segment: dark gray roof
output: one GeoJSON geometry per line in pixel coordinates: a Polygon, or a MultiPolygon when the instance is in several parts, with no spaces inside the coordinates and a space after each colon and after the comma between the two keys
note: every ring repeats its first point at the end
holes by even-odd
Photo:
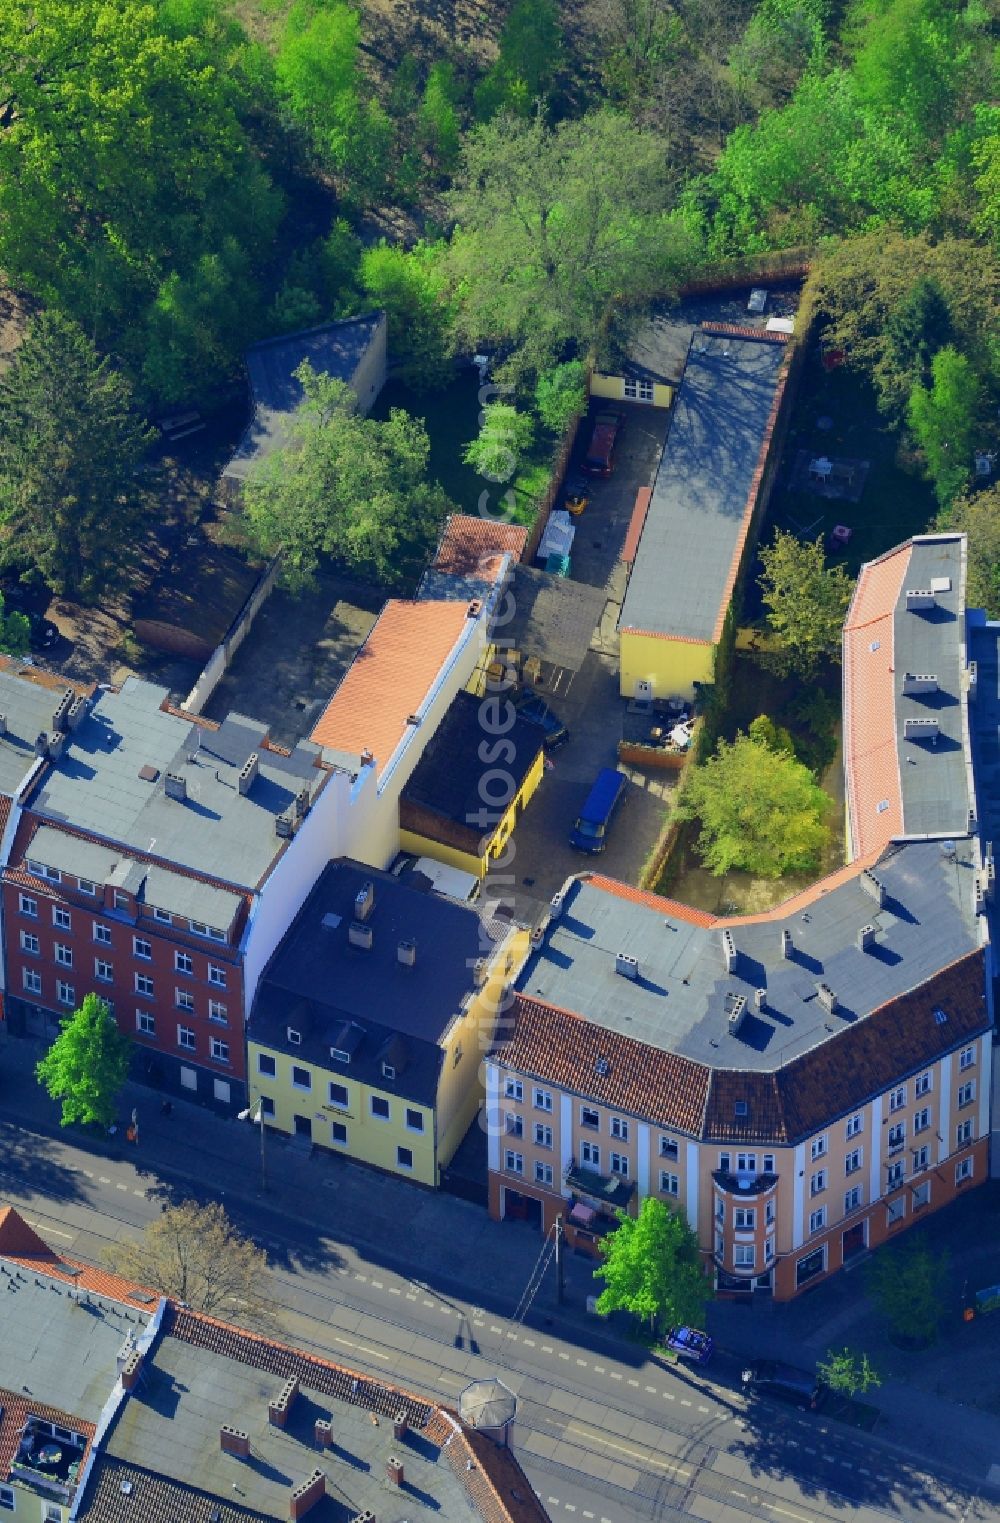
{"type": "Polygon", "coordinates": [[[698,332],[693,339],[620,615],[620,627],[710,643],[730,590],[732,566],[744,531],[744,517],[784,356],[783,344],[698,332]]]}
{"type": "Polygon", "coordinates": [[[1000,854],[1000,624],[983,624],[970,615],[970,659],[975,661],[977,669],[977,694],[969,709],[976,782],[977,807],[983,841],[993,843],[995,857],[1000,854]]]}
{"type": "Polygon", "coordinates": [[[971,773],[964,727],[961,690],[964,658],[964,541],[963,537],[914,538],[908,567],[894,614],[893,648],[897,743],[903,811],[903,826],[906,836],[966,834],[971,799],[971,773]],[[904,738],[906,719],[936,719],[940,732],[935,741],[904,738]],[[905,674],[935,675],[940,686],[937,692],[912,695],[903,694],[905,674]],[[934,608],[906,609],[906,590],[929,590],[935,585],[934,608]]]}
{"type": "Polygon", "coordinates": [[[599,356],[597,371],[677,385],[681,379],[692,335],[705,322],[724,322],[763,331],[772,317],[794,317],[798,305],[801,282],[792,280],[769,286],[767,303],[763,314],[747,311],[752,286],[712,292],[689,294],[672,303],[656,303],[631,328],[624,345],[625,354],[606,353],[599,356]]]}
{"type": "Polygon", "coordinates": [[[607,600],[606,591],[577,581],[551,576],[542,569],[515,563],[510,589],[512,616],[503,626],[503,633],[513,649],[574,673],[580,670],[607,600]]]}
{"type": "Polygon", "coordinates": [[[838,875],[769,916],[719,922],[709,927],[683,918],[668,900],[660,910],[580,880],[572,880],[561,916],[551,922],[542,945],[526,965],[517,989],[609,1029],[716,1068],[774,1071],[863,1015],[909,991],[980,945],[980,924],[973,909],[974,864],[971,840],[952,843],[912,843],[891,847],[874,870],[886,893],[882,908],[866,890],[859,870],[838,875]],[[726,1001],[729,994],[746,998],[748,1012],[737,1035],[727,1031],[726,1001]],[[615,972],[618,952],[637,958],[639,975],[634,981],[615,972]],[[826,983],[838,997],[839,1011],[830,1015],[818,999],[818,984],[826,983]],[[723,953],[723,929],[730,929],[737,957],[733,973],[727,973],[723,953]],[[875,946],[862,952],[856,943],[859,930],[867,924],[876,927],[875,946]],[[781,957],[781,930],[791,932],[793,958],[781,957]],[[766,989],[766,1012],[756,1014],[753,998],[757,989],[766,989]]]}
{"type": "MultiPolygon", "coordinates": [[[[401,805],[412,802],[483,837],[484,827],[476,822],[484,807],[494,809],[481,789],[481,781],[495,774],[496,758],[492,745],[482,750],[484,739],[489,740],[481,713],[482,699],[464,690],[456,695],[427,745],[402,794],[401,805]]],[[[513,792],[519,791],[543,747],[543,733],[539,726],[515,717],[503,734],[504,747],[503,766],[513,792]]],[[[502,715],[495,722],[507,724],[502,715]]]]}
{"type": "MultiPolygon", "coordinates": [[[[89,716],[69,735],[66,749],[32,799],[32,808],[54,824],[63,822],[123,846],[242,887],[255,888],[266,875],[284,843],[276,834],[275,819],[291,807],[303,788],[313,798],[328,774],[313,765],[319,748],[302,741],[290,757],[264,749],[259,750],[259,773],[245,796],[237,788],[239,770],[266,733],[266,726],[234,715],[216,733],[160,708],[167,691],[133,677],[118,691],[104,690],[89,716]],[[170,771],[184,777],[187,796],[183,801],[165,795],[164,775],[170,771]],[[142,768],[153,767],[157,777],[147,781],[139,775],[142,768]]],[[[205,915],[195,907],[177,910],[209,924],[208,900],[219,891],[205,884],[205,915]]],[[[66,870],[83,848],[66,842],[66,870]]],[[[198,884],[183,892],[198,894],[198,884]]]]}
{"type": "Polygon", "coordinates": [[[494,593],[494,585],[490,582],[474,577],[454,575],[430,565],[423,574],[416,595],[420,601],[458,601],[467,603],[475,599],[485,599],[494,593]]]}
{"type": "Polygon", "coordinates": [[[15,670],[0,670],[0,712],[6,724],[0,739],[0,795],[15,796],[36,761],[35,743],[40,731],[50,732],[54,728],[53,717],[62,695],[59,691],[32,681],[29,677],[20,677],[15,670]]]}
{"type": "Polygon", "coordinates": [[[254,410],[252,420],[224,474],[227,479],[244,480],[253,463],[288,443],[288,423],[302,401],[303,390],[294,373],[305,360],[314,370],[350,384],[384,316],[375,312],[264,341],[248,350],[246,357],[254,410]]]}

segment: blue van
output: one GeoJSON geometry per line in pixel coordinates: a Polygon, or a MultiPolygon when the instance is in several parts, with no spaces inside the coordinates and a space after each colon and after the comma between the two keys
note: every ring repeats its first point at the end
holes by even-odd
{"type": "Polygon", "coordinates": [[[627,789],[628,779],[622,772],[611,768],[602,768],[592,786],[582,810],[570,834],[570,845],[575,849],[590,853],[597,853],[605,849],[607,831],[613,816],[627,789]]]}

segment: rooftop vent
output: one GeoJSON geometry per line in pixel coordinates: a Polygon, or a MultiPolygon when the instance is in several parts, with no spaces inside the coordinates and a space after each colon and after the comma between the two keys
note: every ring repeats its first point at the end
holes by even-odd
{"type": "Polygon", "coordinates": [[[557,919],[561,916],[565,902],[565,895],[561,890],[552,896],[550,903],[550,915],[552,919],[557,919]]]}
{"type": "Polygon", "coordinates": [[[749,1108],[748,1103],[745,1099],[735,1100],[734,1107],[734,1112],[737,1119],[746,1119],[749,1114],[749,1108]]]}
{"type": "Polygon", "coordinates": [[[488,969],[488,960],[484,957],[477,958],[473,965],[473,973],[474,981],[477,986],[483,985],[486,980],[488,969]]]}
{"type": "Polygon", "coordinates": [[[372,751],[367,747],[362,749],[359,759],[362,767],[373,765],[375,759],[372,751]]]}
{"type": "Polygon", "coordinates": [[[289,1499],[289,1521],[293,1523],[302,1518],[322,1501],[326,1496],[327,1477],[322,1470],[315,1469],[307,1479],[291,1492],[289,1499]]]}
{"type": "Polygon", "coordinates": [[[409,1428],[408,1420],[405,1410],[400,1410],[397,1414],[393,1421],[393,1436],[395,1441],[400,1442],[406,1438],[409,1428]]]}
{"type": "Polygon", "coordinates": [[[416,942],[410,939],[400,940],[397,946],[397,959],[399,963],[405,966],[414,966],[416,961],[416,942]]]}
{"type": "Polygon", "coordinates": [[[940,728],[938,719],[934,717],[907,717],[904,721],[904,739],[911,740],[930,740],[936,743],[939,735],[940,728]]]}
{"type": "Polygon", "coordinates": [[[338,928],[342,922],[342,917],[334,912],[327,912],[321,918],[321,927],[328,930],[333,930],[338,928]]]}
{"type": "Polygon", "coordinates": [[[728,972],[735,972],[738,956],[732,931],[727,929],[722,932],[722,953],[725,966],[728,972]]]}
{"type": "Polygon", "coordinates": [[[881,907],[885,904],[886,894],[884,883],[871,870],[866,868],[862,872],[860,876],[860,884],[863,890],[881,907]]]}
{"type": "Polygon", "coordinates": [[[250,753],[238,775],[238,791],[241,796],[246,796],[250,791],[259,773],[259,753],[255,751],[250,753]]]}
{"type": "Polygon", "coordinates": [[[58,731],[67,729],[68,716],[74,700],[74,694],[72,688],[66,688],[63,693],[52,717],[52,729],[58,731]]]}
{"type": "Polygon", "coordinates": [[[293,807],[296,820],[301,820],[308,811],[310,802],[310,792],[308,786],[304,786],[296,794],[293,807]]]}
{"type": "Polygon", "coordinates": [[[938,1007],[934,1009],[934,1019],[936,1024],[941,1025],[946,1024],[948,1020],[948,1015],[942,1008],[938,1007]]]}
{"type": "Polygon", "coordinates": [[[366,880],[355,896],[355,918],[359,921],[367,921],[374,907],[374,884],[373,880],[366,880]]]}
{"type": "Polygon", "coordinates": [[[736,1035],[739,1031],[745,1017],[747,1008],[746,997],[732,993],[728,993],[725,1000],[725,1010],[728,1030],[731,1035],[736,1035]]]}
{"type": "Polygon", "coordinates": [[[333,1425],[329,1419],[316,1419],[314,1425],[314,1442],[318,1448],[328,1448],[332,1446],[333,1440],[333,1425]]]}
{"type": "Polygon", "coordinates": [[[788,929],[782,929],[781,934],[781,957],[786,960],[791,960],[794,951],[791,933],[788,929]]]}
{"type": "Polygon", "coordinates": [[[139,779],[148,782],[155,782],[159,776],[159,769],[149,764],[144,764],[139,770],[138,775],[139,779]]]}
{"type": "Polygon", "coordinates": [[[173,772],[165,772],[164,777],[164,789],[167,797],[183,802],[186,798],[186,780],[183,775],[173,772]]]}
{"type": "Polygon", "coordinates": [[[817,986],[817,996],[822,1007],[830,1014],[836,1013],[838,1009],[838,999],[832,988],[824,982],[819,982],[817,986]]]}
{"type": "Polygon", "coordinates": [[[293,1377],[286,1381],[277,1395],[268,1402],[268,1420],[271,1425],[281,1428],[286,1426],[289,1413],[299,1393],[299,1380],[293,1377]]]}
{"type": "Polygon", "coordinates": [[[916,674],[908,672],[904,674],[902,691],[904,696],[914,696],[924,694],[932,694],[939,691],[939,682],[936,675],[926,674],[916,674]]]}
{"type": "Polygon", "coordinates": [[[540,947],[544,939],[544,929],[539,926],[532,929],[530,937],[531,946],[534,948],[540,947]]]}
{"type": "Polygon", "coordinates": [[[479,599],[474,599],[468,604],[467,615],[470,618],[478,618],[482,611],[482,601],[479,599]]]}
{"type": "Polygon", "coordinates": [[[350,945],[362,950],[371,950],[373,943],[373,929],[370,925],[354,920],[349,928],[348,937],[350,945]]]}
{"type": "Polygon", "coordinates": [[[66,743],[66,733],[60,730],[54,729],[48,733],[47,742],[47,754],[50,760],[57,761],[62,756],[66,743]]]}
{"type": "Polygon", "coordinates": [[[398,1487],[402,1487],[404,1476],[404,1467],[401,1461],[395,1456],[390,1456],[386,1463],[386,1476],[389,1483],[398,1487]]]}
{"type": "Polygon", "coordinates": [[[857,934],[857,946],[860,951],[864,952],[869,950],[875,945],[876,939],[876,927],[871,923],[861,926],[857,934]]]}
{"type": "Polygon", "coordinates": [[[283,838],[291,838],[294,834],[294,820],[292,814],[287,810],[275,816],[274,821],[274,827],[276,836],[283,838]]]}
{"type": "Polygon", "coordinates": [[[615,973],[631,980],[637,980],[639,975],[639,964],[637,959],[630,954],[623,952],[617,952],[615,960],[615,973]]]}
{"type": "Polygon", "coordinates": [[[0,714],[0,735],[3,735],[7,733],[7,718],[5,714],[0,714]]]}
{"type": "Polygon", "coordinates": [[[930,583],[930,589],[933,594],[943,594],[952,591],[952,581],[950,576],[940,576],[931,578],[930,583]]]}
{"type": "Polygon", "coordinates": [[[48,732],[42,730],[36,737],[34,745],[34,750],[36,755],[42,757],[46,755],[48,750],[48,732]]]}
{"type": "Polygon", "coordinates": [[[249,1435],[245,1432],[227,1424],[220,1427],[220,1447],[223,1452],[241,1458],[249,1458],[250,1444],[249,1435]]]}
{"type": "Polygon", "coordinates": [[[76,697],[69,710],[67,718],[68,729],[74,732],[89,712],[90,706],[89,700],[81,695],[76,697]]]}
{"type": "Polygon", "coordinates": [[[417,714],[411,714],[407,716],[406,723],[409,726],[416,728],[420,726],[422,722],[421,716],[417,714]]]}
{"type": "Polygon", "coordinates": [[[907,589],[905,593],[905,606],[907,611],[927,610],[935,607],[935,596],[933,590],[929,589],[907,589]]]}
{"type": "Polygon", "coordinates": [[[760,1012],[766,1011],[767,1007],[767,992],[766,988],[756,988],[754,995],[754,1000],[755,1008],[760,1012]]]}
{"type": "Polygon", "coordinates": [[[608,1059],[604,1057],[600,1057],[596,1060],[595,1067],[595,1071],[598,1077],[607,1077],[610,1071],[610,1064],[608,1059]]]}

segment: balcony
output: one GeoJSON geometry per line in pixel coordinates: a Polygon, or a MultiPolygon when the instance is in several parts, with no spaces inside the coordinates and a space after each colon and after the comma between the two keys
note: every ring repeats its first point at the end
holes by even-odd
{"type": "Polygon", "coordinates": [[[574,1159],[564,1174],[564,1182],[598,1210],[626,1209],[635,1192],[635,1183],[616,1174],[606,1175],[586,1166],[577,1164],[574,1159]]]}
{"type": "Polygon", "coordinates": [[[68,1439],[55,1436],[50,1424],[30,1416],[21,1434],[18,1449],[10,1466],[10,1478],[18,1480],[37,1491],[53,1496],[63,1503],[68,1503],[74,1494],[84,1451],[84,1441],[81,1435],[71,1433],[68,1439]]]}
{"type": "Polygon", "coordinates": [[[728,1194],[744,1198],[755,1197],[765,1194],[777,1185],[778,1179],[777,1174],[737,1174],[721,1170],[713,1171],[713,1179],[718,1187],[728,1194]]]}

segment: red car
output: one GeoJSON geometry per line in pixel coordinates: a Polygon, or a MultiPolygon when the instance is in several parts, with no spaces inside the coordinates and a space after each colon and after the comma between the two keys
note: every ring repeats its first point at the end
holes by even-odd
{"type": "Polygon", "coordinates": [[[591,440],[581,467],[587,474],[605,477],[612,475],[614,457],[617,441],[624,424],[624,415],[620,412],[608,410],[598,413],[595,418],[591,440]]]}

